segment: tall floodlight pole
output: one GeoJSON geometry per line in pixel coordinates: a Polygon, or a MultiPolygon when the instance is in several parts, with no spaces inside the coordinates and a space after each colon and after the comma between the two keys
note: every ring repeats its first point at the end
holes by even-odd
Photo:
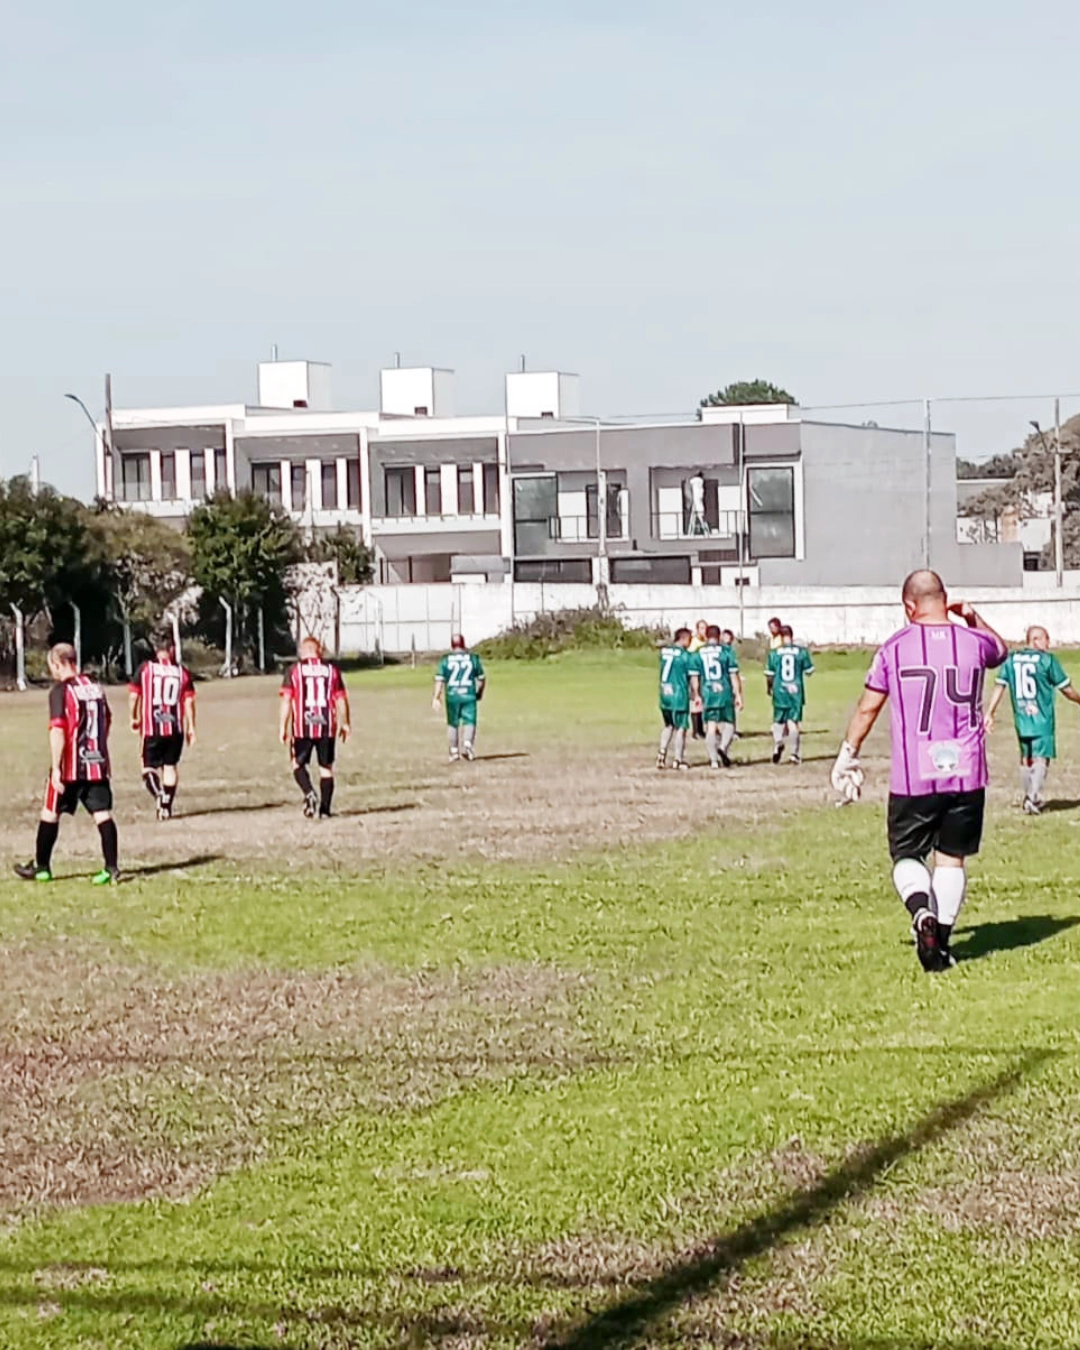
{"type": "MultiPolygon", "coordinates": [[[[1063,542],[1062,451],[1060,425],[1060,400],[1055,398],[1055,442],[1053,451],[1054,467],[1054,492],[1053,499],[1055,570],[1056,584],[1059,588],[1063,586],[1064,557],[1063,542]]],[[[1051,452],[1038,420],[1031,420],[1029,424],[1034,430],[1045,453],[1051,452]]]]}
{"type": "Polygon", "coordinates": [[[104,431],[100,431],[98,425],[84,402],[79,396],[73,393],[65,393],[64,397],[78,406],[94,431],[95,445],[100,441],[102,456],[102,495],[108,498],[108,469],[107,465],[108,451],[108,444],[106,435],[104,431]]]}

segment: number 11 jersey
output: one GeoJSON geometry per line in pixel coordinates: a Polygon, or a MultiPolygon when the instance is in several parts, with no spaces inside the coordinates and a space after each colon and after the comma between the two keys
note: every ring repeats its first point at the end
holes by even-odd
{"type": "Polygon", "coordinates": [[[293,717],[292,734],[295,739],[310,739],[333,738],[337,735],[339,703],[345,696],[345,687],[339,668],[335,665],[317,658],[299,660],[284,676],[281,694],[291,700],[293,717]]]}
{"type": "Polygon", "coordinates": [[[954,624],[912,624],[893,635],[878,649],[866,680],[866,688],[889,696],[890,702],[892,753],[891,791],[894,795],[913,796],[974,791],[987,787],[988,775],[982,700],[986,669],[1001,666],[1008,653],[998,638],[976,629],[954,624]]]}

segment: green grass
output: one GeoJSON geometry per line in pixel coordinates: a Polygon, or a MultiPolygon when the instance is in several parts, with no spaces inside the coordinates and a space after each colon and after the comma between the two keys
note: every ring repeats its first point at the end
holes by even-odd
{"type": "MultiPolygon", "coordinates": [[[[297,879],[225,866],[143,880],[106,896],[69,884],[33,890],[0,886],[0,922],[12,947],[89,952],[167,982],[227,971],[385,970],[436,975],[541,968],[579,981],[569,1006],[573,1054],[516,1058],[491,1079],[442,1084],[432,1098],[367,1100],[305,1122],[300,1078],[299,1119],[268,1131],[256,1157],[183,1197],[22,1213],[0,1241],[0,1345],[14,1347],[346,1346],[575,1344],[1062,1346],[1080,1344],[1080,1055],[1080,931],[1072,861],[1077,815],[1069,809],[1029,822],[1010,810],[1009,739],[1001,732],[990,827],[957,946],[971,958],[940,980],[923,977],[906,940],[903,910],[889,892],[880,803],[840,812],[824,806],[785,814],[781,773],[774,816],[754,829],[721,823],[689,840],[606,852],[603,836],[582,838],[580,856],[533,866],[482,862],[338,870],[297,879]]],[[[651,660],[631,654],[495,667],[483,735],[535,748],[569,728],[581,756],[602,745],[652,745],[651,660]]],[[[857,692],[865,656],[826,656],[811,691],[816,742],[831,748],[857,692]]],[[[368,672],[353,679],[358,706],[405,708],[426,695],[430,671],[368,672]]],[[[169,1080],[170,1129],[197,1132],[198,1077],[213,1057],[212,1035],[189,1079],[169,1080]]],[[[1051,784],[1071,800],[1080,738],[1064,712],[1063,756],[1051,784]]],[[[395,1053],[437,1054],[451,1039],[430,1026],[405,1036],[395,1053]]],[[[758,691],[747,726],[765,720],[758,691]]]]}

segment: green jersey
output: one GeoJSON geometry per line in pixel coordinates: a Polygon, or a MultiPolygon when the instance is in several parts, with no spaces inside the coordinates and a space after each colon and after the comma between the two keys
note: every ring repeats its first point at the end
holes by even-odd
{"type": "Polygon", "coordinates": [[[1048,740],[1052,745],[1055,734],[1055,698],[1058,691],[1066,688],[1072,683],[1057,658],[1048,652],[1032,648],[1023,648],[1009,655],[997,677],[997,683],[1007,686],[1010,694],[1017,734],[1021,740],[1048,740]]]}
{"type": "Polygon", "coordinates": [[[701,675],[701,664],[699,656],[678,645],[666,645],[660,650],[659,681],[660,706],[662,710],[688,710],[690,705],[690,675],[701,675]]]}
{"type": "Polygon", "coordinates": [[[705,645],[698,654],[702,669],[701,693],[706,711],[715,708],[726,708],[734,703],[734,691],[732,675],[739,671],[738,658],[733,648],[710,642],[705,645]]]}
{"type": "Polygon", "coordinates": [[[443,657],[438,668],[436,678],[444,684],[447,703],[454,702],[475,702],[478,697],[480,683],[485,679],[483,666],[479,656],[471,652],[459,650],[454,650],[443,657]]]}
{"type": "Polygon", "coordinates": [[[810,654],[805,648],[793,643],[786,643],[769,653],[766,666],[766,673],[770,680],[775,721],[801,721],[805,703],[805,677],[813,673],[814,667],[810,654]]]}

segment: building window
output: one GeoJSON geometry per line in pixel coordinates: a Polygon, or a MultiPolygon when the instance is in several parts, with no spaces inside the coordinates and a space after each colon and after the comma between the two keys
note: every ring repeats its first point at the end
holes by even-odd
{"type": "Polygon", "coordinates": [[[336,461],[324,461],[321,465],[321,505],[323,510],[336,510],[338,505],[338,492],[337,465],[336,461]]]}
{"type": "Polygon", "coordinates": [[[384,469],[386,500],[386,513],[388,517],[416,516],[415,474],[411,465],[404,467],[388,467],[384,469]]]}
{"type": "Polygon", "coordinates": [[[197,501],[205,499],[207,495],[206,486],[206,460],[204,451],[191,451],[190,459],[191,499],[197,501]]]}
{"type": "Polygon", "coordinates": [[[121,501],[144,501],[151,499],[150,455],[146,452],[121,455],[121,501]]]}
{"type": "Polygon", "coordinates": [[[307,509],[308,476],[306,463],[291,465],[291,492],[292,512],[301,513],[307,509]]]}
{"type": "Polygon", "coordinates": [[[590,558],[570,559],[551,559],[525,560],[515,562],[514,574],[516,582],[537,583],[569,583],[590,584],[592,580],[592,562],[590,558]]]}
{"type": "Polygon", "coordinates": [[[347,461],[347,508],[351,511],[361,511],[361,504],[360,464],[358,459],[352,458],[347,461]]]}
{"type": "MultiPolygon", "coordinates": [[[[620,485],[608,482],[607,487],[607,498],[605,518],[605,531],[607,539],[621,539],[623,535],[623,526],[620,505],[620,485]]],[[[585,488],[587,537],[595,540],[599,536],[598,519],[598,489],[596,484],[587,484],[585,488]]]]}
{"type": "Polygon", "coordinates": [[[282,499],[282,487],[281,466],[279,462],[264,462],[262,463],[253,463],[251,467],[252,479],[252,488],[255,493],[264,497],[274,505],[281,505],[282,499]]]}
{"type": "MultiPolygon", "coordinates": [[[[227,454],[224,449],[216,449],[214,453],[215,477],[215,490],[228,489],[227,454]]],[[[279,475],[278,500],[280,500],[280,473],[279,475]]]]}
{"type": "Polygon", "coordinates": [[[475,511],[475,486],[472,466],[459,466],[457,470],[458,494],[458,514],[463,515],[473,515],[475,511]]]}
{"type": "Polygon", "coordinates": [[[542,554],[548,551],[558,525],[558,496],[556,474],[516,477],[513,482],[514,528],[515,553],[519,555],[542,554]]]}
{"type": "Polygon", "coordinates": [[[749,554],[752,559],[795,557],[794,469],[789,467],[773,468],[755,468],[748,469],[747,488],[749,515],[749,554]]]}
{"type": "Polygon", "coordinates": [[[431,516],[442,516],[442,498],[441,471],[438,466],[429,466],[424,469],[425,499],[426,515],[431,516]]]}
{"type": "Polygon", "coordinates": [[[176,481],[176,459],[175,452],[162,452],[160,457],[161,469],[161,500],[166,501],[175,501],[177,496],[176,481]]]}
{"type": "Polygon", "coordinates": [[[671,584],[686,585],[691,583],[691,565],[689,556],[670,557],[640,557],[611,559],[611,582],[622,584],[671,584]]]}
{"type": "Polygon", "coordinates": [[[494,464],[484,464],[483,469],[483,514],[488,515],[498,515],[500,511],[499,476],[498,466],[494,464]]]}

